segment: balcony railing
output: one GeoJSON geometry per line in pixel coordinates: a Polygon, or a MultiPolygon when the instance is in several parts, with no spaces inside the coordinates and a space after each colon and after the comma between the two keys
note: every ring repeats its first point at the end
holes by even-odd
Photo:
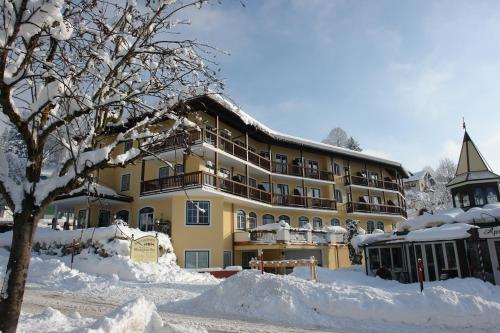
{"type": "Polygon", "coordinates": [[[318,209],[336,210],[336,201],[331,199],[321,198],[305,197],[303,196],[289,195],[273,194],[273,204],[275,205],[293,207],[311,208],[318,209]]]}
{"type": "Polygon", "coordinates": [[[268,158],[260,155],[247,148],[242,144],[231,140],[207,129],[202,129],[189,132],[176,134],[168,138],[161,145],[155,145],[153,151],[159,153],[167,151],[186,147],[201,141],[216,146],[218,141],[218,147],[223,151],[237,157],[250,162],[255,165],[267,170],[271,170],[271,163],[268,158]]]}
{"type": "Polygon", "coordinates": [[[230,179],[214,175],[215,174],[200,171],[189,173],[162,178],[144,181],[141,184],[141,195],[150,195],[159,193],[199,187],[204,186],[208,186],[224,192],[258,201],[269,204],[281,206],[297,207],[321,209],[336,210],[336,201],[331,199],[307,197],[286,195],[287,196],[277,195],[271,196],[270,192],[264,191],[230,179]]]}
{"type": "Polygon", "coordinates": [[[331,172],[308,167],[304,167],[297,165],[281,163],[277,162],[272,163],[273,168],[273,172],[281,174],[308,178],[315,179],[330,181],[334,181],[334,174],[331,172]]]}
{"type": "Polygon", "coordinates": [[[399,184],[395,182],[385,181],[374,179],[370,179],[366,177],[354,176],[344,176],[344,185],[353,185],[369,187],[377,188],[394,191],[397,191],[403,194],[403,188],[399,184]]]}
{"type": "Polygon", "coordinates": [[[346,205],[346,209],[347,213],[359,212],[368,213],[381,214],[400,215],[406,218],[407,214],[405,209],[401,207],[389,205],[385,205],[369,203],[355,202],[348,202],[344,205],[346,205]]]}
{"type": "Polygon", "coordinates": [[[283,229],[271,230],[237,230],[235,233],[235,243],[247,243],[251,242],[256,243],[282,243],[301,244],[322,245],[326,245],[336,243],[345,243],[344,234],[337,234],[321,230],[310,230],[293,228],[289,229],[281,228],[283,229]]]}

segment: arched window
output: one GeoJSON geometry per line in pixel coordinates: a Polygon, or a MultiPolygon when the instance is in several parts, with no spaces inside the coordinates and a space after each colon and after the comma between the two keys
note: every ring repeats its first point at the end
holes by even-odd
{"type": "Polygon", "coordinates": [[[303,216],[299,217],[299,228],[303,228],[309,223],[309,219],[307,217],[303,216]]]}
{"type": "Polygon", "coordinates": [[[371,234],[373,231],[375,227],[375,225],[373,221],[368,221],[367,224],[367,233],[371,234]]]}
{"type": "Polygon", "coordinates": [[[125,210],[121,210],[116,213],[116,218],[117,220],[121,220],[126,223],[130,222],[129,221],[129,211],[125,210]]]}
{"type": "Polygon", "coordinates": [[[237,213],[237,229],[241,230],[245,230],[246,228],[246,215],[244,211],[242,210],[238,210],[237,213]]]}
{"type": "Polygon", "coordinates": [[[334,218],[332,219],[331,220],[331,226],[340,226],[340,222],[339,219],[335,218],[334,218]]]}
{"type": "Polygon", "coordinates": [[[382,221],[378,221],[377,224],[377,229],[384,231],[384,223],[382,221]]]}
{"type": "Polygon", "coordinates": [[[255,212],[250,212],[249,215],[248,220],[249,226],[248,224],[249,229],[255,229],[257,226],[257,216],[255,212]]]}
{"type": "Polygon", "coordinates": [[[284,221],[289,224],[290,224],[290,217],[286,215],[280,215],[278,219],[279,222],[284,221]]]}
{"type": "Polygon", "coordinates": [[[139,212],[139,226],[140,230],[145,231],[153,231],[154,227],[154,209],[150,207],[144,207],[146,208],[142,208],[139,212]]]}
{"type": "Polygon", "coordinates": [[[322,227],[322,219],[318,217],[314,217],[313,220],[313,228],[316,229],[321,229],[322,227]]]}
{"type": "Polygon", "coordinates": [[[275,216],[268,214],[264,214],[262,218],[263,224],[264,225],[268,224],[273,223],[275,222],[274,217],[275,216]]]}

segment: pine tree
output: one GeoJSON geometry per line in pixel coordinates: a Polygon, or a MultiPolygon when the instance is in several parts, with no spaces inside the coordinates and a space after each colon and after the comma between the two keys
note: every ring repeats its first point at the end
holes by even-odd
{"type": "Polygon", "coordinates": [[[362,150],[362,149],[357,141],[351,136],[347,141],[345,147],[345,148],[350,149],[352,150],[361,152],[362,150]]]}

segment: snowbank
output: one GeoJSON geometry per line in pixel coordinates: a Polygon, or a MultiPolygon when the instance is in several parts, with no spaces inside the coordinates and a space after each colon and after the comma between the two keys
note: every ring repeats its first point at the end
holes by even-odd
{"type": "Polygon", "coordinates": [[[426,328],[432,327],[485,329],[495,331],[500,323],[500,288],[491,285],[475,279],[452,280],[427,284],[424,293],[420,293],[416,285],[406,285],[365,276],[362,272],[348,271],[335,271],[319,268],[319,284],[299,278],[311,275],[306,268],[296,271],[293,276],[263,275],[255,271],[244,271],[228,279],[194,299],[172,305],[185,311],[230,315],[252,319],[258,318],[265,321],[285,323],[311,327],[326,327],[332,329],[350,329],[362,326],[374,328],[379,327],[382,333],[388,324],[402,325],[402,330],[409,325],[416,325],[426,328]]]}
{"type": "Polygon", "coordinates": [[[97,320],[86,318],[82,318],[77,312],[69,316],[64,315],[59,311],[49,307],[40,314],[34,315],[22,315],[20,321],[19,332],[39,332],[48,331],[83,333],[119,333],[123,332],[132,333],[184,333],[207,332],[204,328],[197,326],[186,326],[164,323],[158,312],[155,304],[142,297],[130,302],[112,311],[102,318],[97,320]]]}
{"type": "MultiPolygon", "coordinates": [[[[93,246],[97,252],[105,253],[107,255],[117,255],[128,256],[130,253],[130,239],[132,236],[136,239],[148,235],[156,235],[156,232],[144,232],[139,229],[131,228],[121,225],[113,225],[108,227],[71,230],[63,231],[54,230],[47,228],[37,228],[35,235],[33,247],[35,251],[47,252],[55,254],[61,251],[61,248],[71,246],[73,240],[81,244],[85,247],[93,246]]],[[[160,249],[160,253],[166,253],[170,255],[172,260],[176,260],[173,254],[173,249],[169,237],[163,233],[158,233],[158,240],[160,249]]],[[[10,248],[12,237],[12,231],[0,233],[0,247],[10,248]]]]}
{"type": "Polygon", "coordinates": [[[437,211],[433,214],[428,213],[426,212],[422,215],[409,220],[399,223],[397,229],[399,231],[408,231],[415,230],[432,227],[439,226],[443,224],[450,223],[457,221],[457,217],[465,212],[459,208],[452,208],[449,209],[437,211]]]}

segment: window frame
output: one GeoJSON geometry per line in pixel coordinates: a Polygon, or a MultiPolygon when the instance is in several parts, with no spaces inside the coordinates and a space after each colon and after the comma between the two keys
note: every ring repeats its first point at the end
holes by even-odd
{"type": "Polygon", "coordinates": [[[299,228],[304,228],[305,224],[306,224],[308,224],[310,220],[307,216],[301,216],[298,218],[298,222],[299,228]],[[304,225],[301,225],[301,222],[304,222],[305,220],[305,223],[304,225]]]}
{"type": "Polygon", "coordinates": [[[385,223],[384,225],[383,221],[377,221],[376,224],[377,229],[381,230],[385,232],[385,223]],[[382,226],[382,228],[379,227],[382,226]]]}
{"type": "Polygon", "coordinates": [[[231,250],[224,250],[223,253],[223,267],[224,269],[229,266],[233,266],[233,254],[231,250]],[[227,266],[226,263],[226,254],[229,254],[229,263],[227,266]]]}
{"type": "Polygon", "coordinates": [[[185,250],[184,251],[184,268],[189,269],[205,269],[210,268],[210,261],[211,251],[208,249],[187,249],[185,250]],[[194,253],[192,252],[196,253],[196,267],[187,267],[187,254],[190,253],[194,253]],[[200,267],[198,266],[199,262],[199,258],[198,254],[202,252],[203,253],[207,253],[207,267],[200,267]]]}
{"type": "Polygon", "coordinates": [[[367,228],[366,230],[368,234],[372,234],[375,229],[375,222],[371,220],[369,220],[368,222],[367,220],[366,226],[367,224],[367,228]]]}
{"type": "Polygon", "coordinates": [[[249,212],[248,215],[248,229],[253,229],[257,227],[258,225],[257,214],[254,212],[249,212]],[[255,225],[254,227],[251,227],[251,221],[254,221],[255,225]]]}
{"type": "Polygon", "coordinates": [[[158,172],[158,178],[161,179],[169,177],[169,167],[167,166],[161,166],[163,167],[159,167],[158,172]],[[162,174],[161,176],[162,170],[166,170],[166,176],[162,176],[162,174]]]}
{"type": "Polygon", "coordinates": [[[138,212],[138,228],[142,231],[149,231],[148,228],[144,229],[141,228],[141,215],[144,214],[151,214],[152,216],[152,224],[151,224],[154,230],[154,224],[155,210],[153,207],[149,206],[145,206],[145,207],[140,208],[138,212]],[[140,212],[144,210],[148,208],[152,210],[151,212],[146,212],[142,213],[140,212]]]}
{"type": "Polygon", "coordinates": [[[122,174],[120,180],[120,192],[125,192],[130,191],[131,185],[131,173],[125,173],[127,174],[122,174]],[[128,182],[126,187],[125,189],[123,185],[124,185],[123,181],[125,176],[128,176],[128,182]]]}
{"type": "Polygon", "coordinates": [[[323,226],[323,222],[322,218],[318,217],[313,217],[313,225],[312,223],[313,227],[313,230],[317,230],[322,228],[323,226]],[[319,229],[316,225],[316,222],[318,222],[319,220],[319,229]]]}
{"type": "Polygon", "coordinates": [[[336,218],[332,218],[330,221],[330,225],[333,226],[340,226],[340,219],[336,218]],[[334,221],[336,221],[335,225],[334,222],[334,221]]]}
{"type": "MultiPolygon", "coordinates": [[[[185,203],[185,225],[188,226],[210,226],[211,224],[211,201],[207,200],[186,200],[185,203]],[[208,205],[208,213],[207,215],[208,223],[199,223],[200,217],[200,210],[199,212],[200,203],[207,203],[208,205]],[[189,223],[189,217],[188,219],[190,207],[187,206],[190,204],[195,204],[199,207],[198,208],[195,206],[194,208],[197,213],[196,220],[199,222],[195,223],[189,223]]],[[[206,209],[202,207],[201,207],[201,208],[206,209]]]]}
{"type": "Polygon", "coordinates": [[[129,140],[127,140],[123,142],[123,153],[125,153],[129,151],[129,150],[133,148],[133,140],[131,139],[129,140]]]}
{"type": "Polygon", "coordinates": [[[246,230],[247,228],[247,216],[245,211],[241,209],[238,209],[236,213],[236,230],[246,230]],[[241,222],[240,218],[243,217],[243,219],[241,222]],[[239,224],[244,223],[241,225],[239,224]]]}

